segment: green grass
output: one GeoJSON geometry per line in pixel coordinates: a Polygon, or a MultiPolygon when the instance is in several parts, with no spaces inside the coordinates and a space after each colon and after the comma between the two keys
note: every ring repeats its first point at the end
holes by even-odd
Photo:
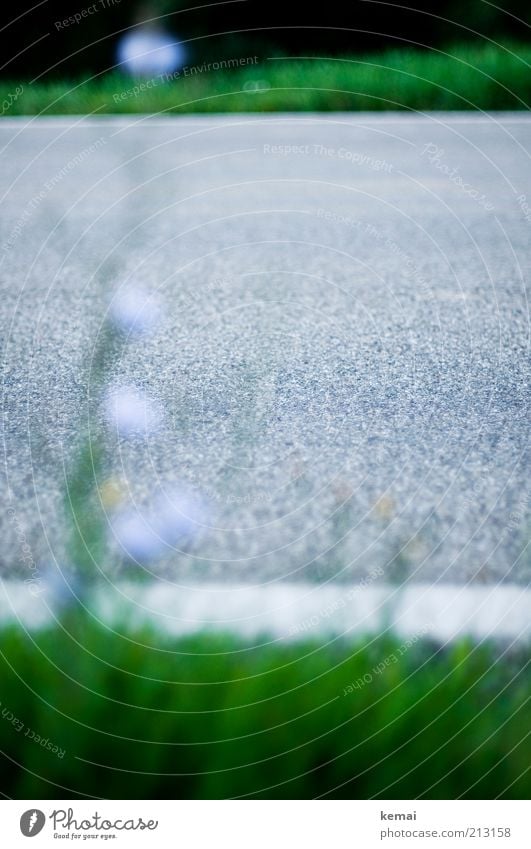
{"type": "Polygon", "coordinates": [[[531,751],[525,741],[529,680],[524,672],[529,653],[520,650],[499,658],[502,649],[462,642],[444,650],[420,640],[378,675],[370,671],[398,650],[397,640],[384,637],[324,645],[314,642],[259,647],[227,636],[197,636],[172,640],[146,632],[118,638],[86,618],[73,614],[62,622],[70,637],[59,626],[29,635],[12,626],[0,632],[2,791],[16,798],[61,798],[86,795],[108,798],[222,798],[244,796],[267,798],[312,798],[325,794],[338,798],[456,798],[527,798],[531,789],[528,768],[531,751]],[[27,727],[65,751],[61,759],[25,736],[27,727]],[[370,672],[372,682],[344,694],[349,685],[370,672]],[[18,732],[11,715],[24,725],[18,732]]]}
{"type": "Polygon", "coordinates": [[[259,64],[231,70],[206,72],[155,85],[137,94],[120,99],[122,91],[133,88],[134,82],[115,73],[87,81],[81,80],[23,83],[24,90],[17,98],[12,96],[21,81],[0,83],[0,100],[7,104],[4,115],[112,113],[183,112],[192,113],[355,110],[428,109],[528,109],[531,102],[531,45],[515,45],[467,44],[449,48],[445,51],[394,50],[372,55],[347,57],[340,59],[265,59],[259,64]],[[261,91],[248,91],[245,87],[264,80],[269,87],[261,91]]]}

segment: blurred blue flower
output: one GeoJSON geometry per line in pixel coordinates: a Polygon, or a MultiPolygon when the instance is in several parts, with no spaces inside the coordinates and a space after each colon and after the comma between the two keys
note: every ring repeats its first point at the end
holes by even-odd
{"type": "Polygon", "coordinates": [[[71,608],[83,603],[87,590],[87,583],[83,576],[68,565],[59,565],[55,563],[47,563],[44,567],[39,589],[39,595],[42,593],[46,605],[53,611],[54,615],[58,615],[71,608]]]}
{"type": "Polygon", "coordinates": [[[173,73],[184,64],[184,49],[174,36],[160,28],[144,25],[129,32],[122,37],[117,47],[117,57],[120,68],[135,77],[147,77],[173,73]]]}
{"type": "Polygon", "coordinates": [[[159,558],[173,548],[184,548],[196,537],[207,522],[208,511],[205,503],[200,496],[183,488],[174,488],[167,490],[161,488],[148,507],[131,507],[123,508],[117,512],[111,521],[111,527],[115,538],[125,555],[131,559],[141,563],[159,558]]]}
{"type": "Polygon", "coordinates": [[[125,333],[145,333],[153,329],[156,325],[160,315],[160,306],[157,298],[139,286],[133,285],[128,285],[117,290],[110,307],[110,319],[117,328],[125,333]]]}
{"type": "Polygon", "coordinates": [[[110,386],[107,391],[104,403],[104,414],[108,425],[116,429],[119,435],[124,437],[139,436],[145,436],[156,431],[162,422],[163,415],[160,406],[154,402],[142,391],[132,385],[118,385],[110,386]]]}

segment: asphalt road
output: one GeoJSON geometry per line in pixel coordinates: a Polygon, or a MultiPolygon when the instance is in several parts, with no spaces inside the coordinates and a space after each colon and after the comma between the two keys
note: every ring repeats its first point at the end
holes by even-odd
{"type": "Polygon", "coordinates": [[[136,503],[147,502],[159,483],[185,483],[201,492],[209,505],[207,525],[189,548],[154,565],[154,570],[179,581],[357,580],[362,577],[452,582],[527,582],[530,573],[529,536],[529,286],[531,230],[531,120],[521,113],[481,115],[440,113],[423,116],[396,114],[3,120],[0,124],[0,264],[3,347],[3,447],[7,481],[2,512],[2,570],[22,576],[54,557],[64,561],[63,475],[86,423],[92,352],[116,286],[133,279],[158,297],[162,307],[154,332],[131,341],[108,379],[137,383],[165,410],[164,425],[146,439],[110,441],[115,473],[136,503]]]}

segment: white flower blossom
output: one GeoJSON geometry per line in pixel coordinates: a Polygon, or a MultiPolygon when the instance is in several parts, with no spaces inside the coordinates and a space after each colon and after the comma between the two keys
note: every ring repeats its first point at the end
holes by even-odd
{"type": "Polygon", "coordinates": [[[141,562],[157,559],[173,549],[180,549],[186,546],[195,538],[207,521],[207,512],[205,504],[199,496],[184,489],[173,488],[169,490],[160,490],[148,507],[127,507],[117,512],[111,521],[112,531],[124,554],[133,560],[141,562]]]}
{"type": "Polygon", "coordinates": [[[160,305],[157,298],[139,286],[133,285],[121,287],[116,293],[110,307],[110,318],[116,327],[125,333],[135,333],[139,334],[149,332],[157,324],[160,313],[160,305]]]}
{"type": "Polygon", "coordinates": [[[162,420],[162,412],[160,406],[154,402],[142,391],[131,385],[116,385],[109,388],[106,395],[104,405],[104,415],[109,426],[114,427],[120,436],[128,437],[138,435],[147,435],[157,430],[162,420]]]}
{"type": "Polygon", "coordinates": [[[121,510],[111,522],[112,531],[120,547],[125,555],[134,560],[141,562],[160,556],[164,544],[147,518],[135,509],[121,510]]]}
{"type": "Polygon", "coordinates": [[[121,37],[119,42],[117,54],[120,67],[134,77],[146,77],[173,73],[184,63],[184,49],[174,36],[161,28],[144,25],[136,28],[121,37]]]}

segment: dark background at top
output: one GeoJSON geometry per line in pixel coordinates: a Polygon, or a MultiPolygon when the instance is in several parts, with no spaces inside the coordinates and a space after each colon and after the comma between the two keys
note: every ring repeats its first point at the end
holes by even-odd
{"type": "Polygon", "coordinates": [[[198,3],[193,0],[164,0],[143,4],[129,0],[85,0],[74,2],[48,0],[29,12],[37,0],[22,0],[14,4],[6,3],[0,14],[2,68],[0,73],[5,78],[26,80],[42,73],[46,78],[73,77],[105,71],[114,65],[117,33],[141,19],[154,15],[171,13],[163,21],[179,39],[188,40],[187,64],[232,57],[311,54],[325,56],[373,51],[392,46],[440,46],[483,39],[529,41],[530,3],[526,0],[501,0],[496,7],[480,0],[427,0],[420,2],[404,0],[409,10],[396,3],[378,3],[367,0],[329,0],[311,9],[308,3],[288,0],[265,2],[250,0],[229,3],[215,2],[204,9],[185,11],[198,3]],[[99,11],[77,24],[58,32],[55,23],[94,3],[99,11]],[[38,44],[28,46],[46,34],[38,44]]]}

